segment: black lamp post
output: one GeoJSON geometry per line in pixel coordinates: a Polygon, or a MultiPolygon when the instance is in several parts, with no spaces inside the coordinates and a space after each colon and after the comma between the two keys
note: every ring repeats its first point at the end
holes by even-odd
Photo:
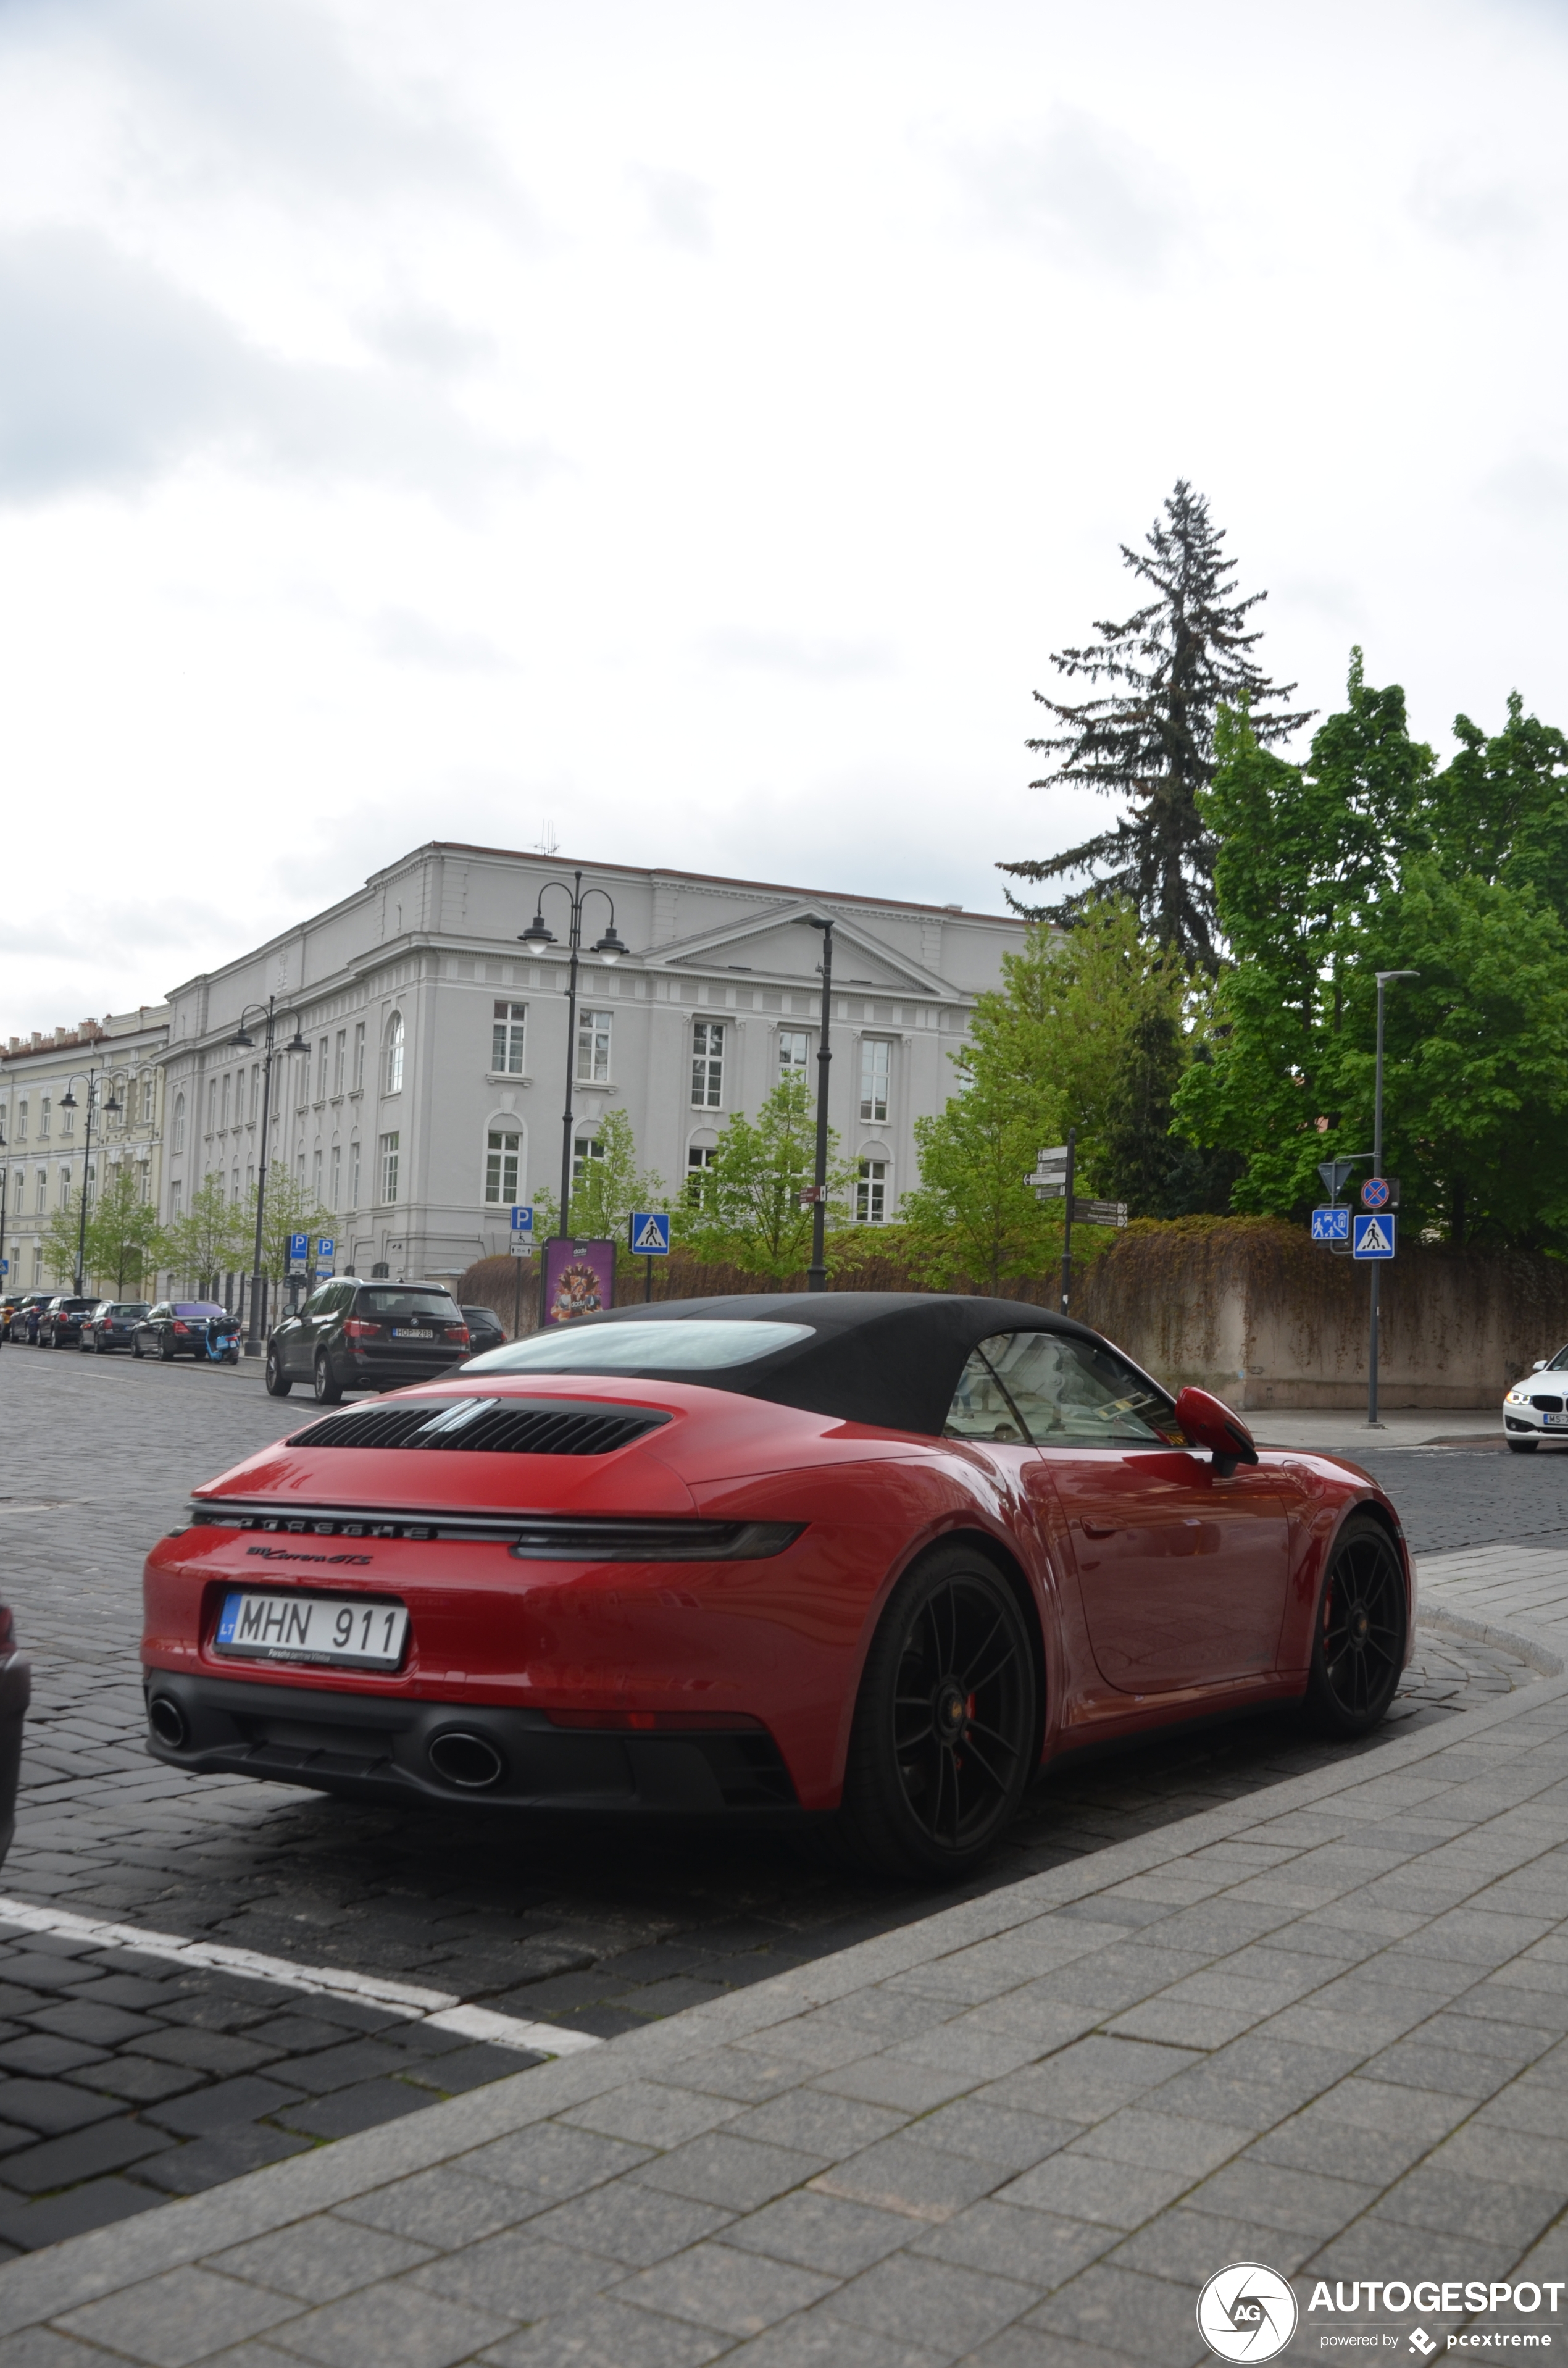
{"type": "Polygon", "coordinates": [[[808,1291],[823,1292],[827,1288],[824,1246],[828,1129],[828,1091],[831,1059],[830,1036],[833,928],[832,919],[809,916],[809,925],[823,931],[821,1019],[819,1040],[814,1177],[812,1198],[812,1254],[808,1274],[808,1291]]]}
{"type": "MultiPolygon", "coordinates": [[[[8,1155],[3,1119],[0,1119],[0,1154],[7,1154],[4,1163],[0,1167],[0,1255],[3,1255],[8,1195],[8,1155]]],[[[5,1331],[0,1331],[0,1340],[6,1337],[5,1331]]]]}
{"type": "Polygon", "coordinates": [[[237,1049],[254,1049],[255,1040],[245,1025],[254,1011],[265,1018],[265,1043],[260,1138],[257,1163],[257,1201],[251,1300],[244,1354],[253,1358],[261,1354],[260,1325],[263,1258],[263,1241],[269,1123],[270,1077],[275,1054],[277,1028],[289,1017],[295,1018],[295,1036],[281,1049],[288,1053],[309,1051],[297,1012],[278,1013],[275,997],[268,997],[265,1005],[258,1002],[245,1007],[236,1030],[225,1044],[237,1049]]]}
{"type": "Polygon", "coordinates": [[[613,899],[602,888],[583,889],[581,869],[574,871],[572,887],[560,879],[545,882],[538,894],[535,916],[519,939],[532,955],[539,956],[556,939],[542,917],[542,896],[552,888],[568,895],[570,909],[569,941],[568,1030],[559,1232],[562,1237],[568,1233],[572,1178],[576,1014],[583,908],[589,897],[599,894],[609,906],[609,921],[604,935],[590,950],[610,967],[629,951],[616,934],[613,899]]]}
{"type": "MultiPolygon", "coordinates": [[[[86,1112],[79,1215],[78,1245],[74,1288],[76,1297],[84,1296],[85,1236],[87,1210],[88,1181],[91,1164],[92,1129],[95,1109],[98,1106],[97,1090],[101,1071],[95,1069],[85,1073],[75,1073],[67,1082],[66,1089],[61,1099],[61,1108],[74,1110],[77,1107],[72,1088],[79,1076],[87,1084],[86,1112]]],[[[112,1088],[101,1106],[108,1111],[119,1112],[124,1107],[114,1096],[112,1088]]]]}

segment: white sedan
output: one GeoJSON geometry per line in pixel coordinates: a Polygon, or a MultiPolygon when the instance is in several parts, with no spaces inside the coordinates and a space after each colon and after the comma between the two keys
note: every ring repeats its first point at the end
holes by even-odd
{"type": "Polygon", "coordinates": [[[1562,1349],[1551,1360],[1536,1360],[1530,1375],[1512,1384],[1503,1403],[1503,1420],[1507,1448],[1517,1453],[1533,1453],[1542,1437],[1560,1432],[1568,1439],[1568,1348],[1562,1349]]]}

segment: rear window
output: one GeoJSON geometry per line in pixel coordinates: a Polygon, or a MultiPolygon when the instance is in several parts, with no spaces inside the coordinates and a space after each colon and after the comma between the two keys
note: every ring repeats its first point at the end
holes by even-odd
{"type": "Polygon", "coordinates": [[[91,1309],[97,1304],[87,1299],[65,1298],[59,1303],[61,1312],[74,1312],[91,1309]]]}
{"type": "Polygon", "coordinates": [[[224,1315],[227,1311],[218,1303],[175,1303],[172,1311],[176,1317],[187,1318],[205,1318],[224,1315]]]}
{"type": "Polygon", "coordinates": [[[392,1287],[363,1290],[358,1295],[356,1314],[378,1320],[417,1319],[453,1324],[461,1321],[458,1305],[448,1294],[436,1291],[392,1287]]]}

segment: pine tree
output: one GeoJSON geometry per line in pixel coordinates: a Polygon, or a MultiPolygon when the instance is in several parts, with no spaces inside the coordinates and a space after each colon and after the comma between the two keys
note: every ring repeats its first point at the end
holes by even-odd
{"type": "Polygon", "coordinates": [[[1110,690],[1075,705],[1034,694],[1063,728],[1026,745],[1055,765],[1030,787],[1083,786],[1129,803],[1111,828],[1056,856],[999,864],[1013,877],[1044,882],[1087,871],[1090,882],[1052,906],[1011,904],[1032,918],[1068,923],[1089,899],[1109,893],[1129,898],[1158,943],[1214,972],[1218,956],[1212,868],[1214,846],[1197,803],[1214,775],[1214,731],[1221,704],[1246,708],[1255,737],[1263,746],[1283,739],[1309,720],[1309,712],[1278,712],[1296,686],[1270,683],[1252,655],[1262,632],[1247,621],[1265,593],[1236,600],[1232,581],[1238,563],[1221,556],[1224,532],[1211,524],[1206,500],[1180,479],[1147,537],[1147,553],[1122,545],[1122,559],[1156,596],[1123,622],[1096,620],[1098,643],[1052,655],[1060,674],[1110,684],[1110,690]]]}

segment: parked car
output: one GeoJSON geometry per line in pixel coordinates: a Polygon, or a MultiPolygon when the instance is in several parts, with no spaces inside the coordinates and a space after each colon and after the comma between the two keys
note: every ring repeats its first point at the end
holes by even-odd
{"type": "Polygon", "coordinates": [[[1502,1411],[1506,1446],[1515,1454],[1534,1453],[1542,1438],[1557,1435],[1568,1441],[1568,1348],[1564,1347],[1550,1360],[1535,1360],[1530,1374],[1513,1383],[1506,1395],[1502,1411]]]}
{"type": "Polygon", "coordinates": [[[317,1418],[197,1490],[188,1521],[154,1543],[145,1564],[143,1657],[152,1756],[177,1768],[292,1782],[373,1804],[485,1801],[528,1823],[540,1812],[704,1816],[738,1828],[829,1825],[854,1858],[903,1878],[951,1883],[999,1840],[1038,1770],[1084,1747],[1229,1711],[1308,1716],[1326,1735],[1354,1741],[1384,1719],[1412,1648],[1414,1577],[1397,1511],[1372,1478],[1335,1457],[1257,1449],[1241,1417],[1197,1387],[1173,1395],[1088,1327],[1040,1307],[984,1297],[854,1292],[719,1298],[602,1313],[491,1351],[444,1383],[317,1418]]]}
{"type": "Polygon", "coordinates": [[[78,1348],[82,1325],[97,1303],[89,1297],[57,1294],[50,1302],[40,1316],[38,1328],[38,1345],[55,1349],[78,1348]]]}
{"type": "Polygon", "coordinates": [[[283,1319],[273,1331],[267,1352],[266,1386],[274,1396],[287,1395],[296,1381],[310,1380],[320,1403],[336,1404],[347,1389],[390,1390],[441,1377],[470,1355],[470,1333],[461,1311],[446,1288],[434,1283],[392,1284],[345,1278],[320,1284],[298,1312],[283,1319]]]}
{"type": "Polygon", "coordinates": [[[239,1358],[239,1321],[217,1302],[165,1302],[153,1304],[131,1330],[131,1352],[138,1360],[153,1354],[168,1362],[182,1355],[206,1360],[236,1363],[239,1358]]]}
{"type": "Polygon", "coordinates": [[[9,1340],[11,1337],[11,1323],[14,1313],[22,1304],[26,1295],[19,1291],[0,1294],[0,1340],[9,1340]]]}
{"type": "Polygon", "coordinates": [[[47,1292],[34,1292],[25,1295],[13,1311],[8,1337],[33,1345],[37,1344],[40,1320],[54,1294],[47,1292]]]}
{"type": "Polygon", "coordinates": [[[505,1345],[507,1337],[498,1315],[487,1306],[464,1306],[460,1312],[469,1328],[472,1353],[478,1354],[505,1345]]]}
{"type": "Polygon", "coordinates": [[[84,1352],[101,1353],[131,1348],[135,1326],[150,1314],[150,1304],[142,1302],[120,1303],[106,1300],[98,1303],[82,1324],[79,1346],[84,1352]]]}

